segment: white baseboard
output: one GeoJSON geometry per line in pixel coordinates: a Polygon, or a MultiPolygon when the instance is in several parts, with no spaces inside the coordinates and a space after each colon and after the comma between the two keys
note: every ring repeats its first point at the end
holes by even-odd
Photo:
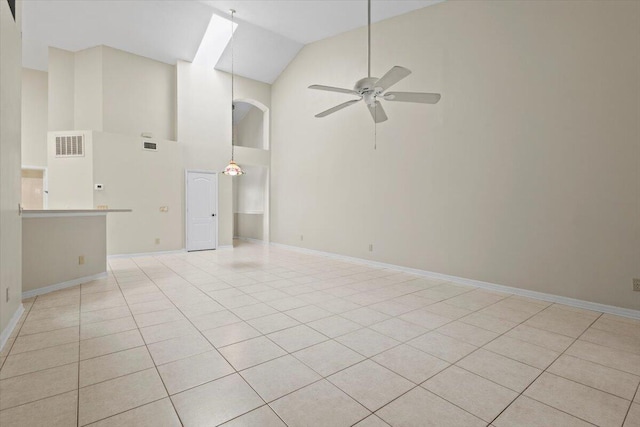
{"type": "Polygon", "coordinates": [[[215,250],[222,250],[233,249],[233,245],[221,245],[216,248],[210,249],[203,249],[188,251],[184,251],[190,253],[207,252],[215,250]]]}
{"type": "Polygon", "coordinates": [[[510,293],[516,295],[575,307],[595,311],[636,319],[640,319],[640,310],[629,309],[556,295],[486,282],[417,269],[337,254],[271,242],[270,245],[299,252],[328,257],[329,258],[340,260],[403,272],[427,278],[443,280],[463,285],[501,292],[510,293]]]}
{"type": "Polygon", "coordinates": [[[22,303],[21,303],[18,308],[14,313],[9,322],[7,326],[0,334],[0,351],[2,351],[7,341],[13,332],[20,318],[24,312],[24,307],[22,303]]]}
{"type": "MultiPolygon", "coordinates": [[[[149,252],[141,253],[119,254],[108,255],[107,260],[113,259],[130,258],[139,257],[156,256],[163,255],[182,254],[190,252],[185,249],[180,249],[178,250],[165,251],[149,252]]],[[[214,250],[220,250],[233,249],[233,245],[225,245],[219,246],[214,250]]],[[[191,251],[194,252],[200,252],[198,251],[191,251]]]]}
{"type": "Polygon", "coordinates": [[[113,259],[125,258],[140,257],[150,256],[165,255],[178,254],[187,252],[186,249],[179,249],[177,250],[163,251],[149,252],[141,253],[119,254],[108,255],[106,260],[113,259]]]}
{"type": "Polygon", "coordinates": [[[46,294],[55,291],[79,285],[90,281],[108,277],[107,272],[102,272],[97,274],[83,277],[43,287],[36,289],[30,290],[22,293],[22,299],[30,298],[34,296],[46,294]]]}
{"type": "Polygon", "coordinates": [[[237,236],[235,236],[234,239],[237,240],[245,241],[249,242],[263,245],[267,245],[268,243],[263,240],[245,237],[237,236]]]}

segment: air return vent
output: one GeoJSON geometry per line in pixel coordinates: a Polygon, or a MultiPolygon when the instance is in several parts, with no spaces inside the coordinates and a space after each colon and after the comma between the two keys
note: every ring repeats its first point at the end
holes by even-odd
{"type": "Polygon", "coordinates": [[[83,135],[67,135],[63,136],[56,136],[56,157],[83,157],[85,152],[84,147],[84,139],[83,135]]]}
{"type": "Polygon", "coordinates": [[[146,150],[153,151],[157,151],[157,143],[148,141],[143,141],[143,149],[146,150]]]}

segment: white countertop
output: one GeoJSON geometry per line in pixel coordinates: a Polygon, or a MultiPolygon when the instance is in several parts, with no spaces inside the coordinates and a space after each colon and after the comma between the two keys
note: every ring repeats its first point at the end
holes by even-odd
{"type": "Polygon", "coordinates": [[[51,217],[74,216],[92,216],[105,215],[109,213],[123,213],[132,212],[132,209],[45,209],[43,210],[22,210],[21,214],[23,218],[36,218],[51,217]]]}

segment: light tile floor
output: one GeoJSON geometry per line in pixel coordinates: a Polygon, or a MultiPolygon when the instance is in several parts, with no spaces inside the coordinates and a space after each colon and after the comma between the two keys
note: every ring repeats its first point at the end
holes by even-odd
{"type": "Polygon", "coordinates": [[[232,250],[111,259],[109,277],[24,301],[26,311],[0,356],[0,425],[5,426],[296,426],[564,426],[640,426],[640,321],[539,301],[271,247],[242,243],[232,250]]]}

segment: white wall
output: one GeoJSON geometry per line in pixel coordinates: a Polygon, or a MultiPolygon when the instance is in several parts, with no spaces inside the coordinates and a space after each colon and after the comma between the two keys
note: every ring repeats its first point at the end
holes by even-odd
{"type": "MultiPolygon", "coordinates": [[[[21,194],[21,83],[22,79],[21,56],[21,37],[22,3],[16,0],[16,21],[13,17],[6,1],[0,1],[0,233],[1,237],[0,242],[0,339],[5,339],[9,331],[8,327],[12,318],[21,304],[21,221],[18,210],[21,194]],[[9,301],[4,297],[9,294],[9,301]]],[[[0,340],[0,347],[5,343],[0,340]]]]}
{"type": "Polygon", "coordinates": [[[183,215],[184,193],[184,180],[183,145],[174,141],[152,139],[157,145],[158,151],[142,150],[142,137],[91,131],[80,131],[85,137],[85,157],[55,158],[55,132],[49,132],[49,209],[92,209],[101,206],[113,209],[133,209],[132,213],[109,213],[107,221],[108,239],[107,254],[118,254],[178,250],[184,248],[184,222],[183,215]],[[95,190],[94,184],[102,184],[104,190],[95,190]],[[168,212],[161,212],[160,207],[168,207],[168,212]]]}
{"type": "MultiPolygon", "coordinates": [[[[187,62],[178,61],[177,66],[177,140],[184,144],[184,161],[185,169],[200,170],[219,172],[225,167],[231,156],[231,105],[229,76],[225,73],[187,62]]],[[[231,178],[219,173],[218,187],[218,246],[227,246],[232,244],[233,234],[233,212],[231,178]]]]}
{"type": "Polygon", "coordinates": [[[185,143],[185,163],[187,168],[220,171],[226,166],[231,154],[231,147],[230,143],[231,133],[230,125],[231,119],[230,80],[227,74],[187,62],[179,61],[177,65],[177,95],[178,141],[185,143]]]}
{"type": "Polygon", "coordinates": [[[156,139],[176,140],[176,70],[173,66],[105,46],[97,46],[76,52],[71,52],[49,47],[49,131],[85,129],[135,136],[139,136],[143,132],[151,132],[156,139]]]}
{"type": "Polygon", "coordinates": [[[248,238],[258,240],[264,240],[264,223],[263,214],[252,214],[236,213],[234,219],[234,237],[248,238]]]}
{"type": "Polygon", "coordinates": [[[153,139],[159,149],[155,152],[142,150],[142,138],[133,136],[93,132],[93,171],[94,183],[103,184],[105,190],[93,192],[94,204],[107,206],[112,209],[132,209],[133,213],[119,213],[109,214],[107,220],[108,243],[107,254],[116,254],[176,250],[184,248],[184,222],[183,215],[184,173],[182,157],[183,145],[174,141],[153,139]],[[162,206],[168,207],[168,212],[159,211],[162,206]],[[156,238],[161,241],[156,244],[156,238]]]}
{"type": "MultiPolygon", "coordinates": [[[[146,176],[164,176],[167,167],[183,169],[198,169],[219,172],[225,167],[231,156],[230,131],[231,120],[230,75],[181,61],[175,67],[104,46],[100,46],[73,53],[50,48],[49,85],[49,128],[69,132],[83,124],[88,140],[86,159],[53,159],[49,169],[50,192],[49,207],[93,207],[104,204],[126,208],[147,196],[139,194],[135,187],[123,187],[124,196],[114,200],[102,200],[107,192],[94,195],[93,184],[97,181],[98,165],[102,160],[92,155],[91,136],[103,133],[109,136],[99,136],[100,141],[129,141],[137,151],[141,132],[152,132],[155,140],[165,143],[178,138],[182,158],[174,157],[170,163],[143,165],[146,176]],[[79,188],[75,179],[81,179],[79,188]],[[58,166],[72,166],[67,169],[58,166]]],[[[123,253],[178,249],[183,247],[183,221],[181,199],[179,207],[172,201],[169,214],[162,214],[160,223],[150,222],[153,230],[121,225],[126,235],[110,239],[109,253],[123,253]],[[155,245],[155,237],[160,238],[161,244],[155,245]]],[[[233,236],[233,198],[231,178],[219,175],[219,246],[231,245],[233,236]]],[[[243,78],[236,78],[236,94],[244,98],[256,100],[270,106],[270,85],[243,78]]],[[[128,162],[114,153],[109,155],[108,167],[117,174],[120,163],[128,162]]],[[[152,212],[154,216],[162,204],[154,199],[152,212]]],[[[133,172],[121,179],[136,179],[137,175],[133,172]]],[[[119,230],[119,226],[111,227],[111,215],[108,229],[119,230]]],[[[183,179],[182,173],[178,179],[181,186],[183,179]]],[[[262,154],[257,160],[264,163],[262,154]]],[[[250,159],[257,156],[248,153],[250,159]]]]}
{"type": "Polygon", "coordinates": [[[263,111],[252,105],[247,113],[240,122],[236,124],[235,145],[240,146],[258,149],[264,149],[264,116],[263,111]]]}
{"type": "Polygon", "coordinates": [[[75,53],[74,58],[74,125],[72,129],[87,129],[99,131],[103,129],[104,102],[103,97],[103,54],[104,50],[102,46],[92,47],[75,53]]]}
{"type": "Polygon", "coordinates": [[[107,132],[135,136],[139,136],[143,132],[151,132],[155,138],[167,140],[176,140],[176,67],[136,55],[108,47],[103,46],[103,130],[107,132]]]}
{"type": "Polygon", "coordinates": [[[24,68],[22,70],[22,121],[21,132],[22,162],[24,165],[45,167],[47,164],[47,142],[48,120],[48,76],[46,72],[24,68]]]}
{"type": "Polygon", "coordinates": [[[92,131],[84,130],[85,131],[62,132],[49,132],[47,148],[48,158],[48,209],[91,209],[95,208],[93,197],[93,162],[94,156],[93,152],[92,131]],[[84,136],[84,156],[76,157],[56,157],[56,151],[55,141],[56,135],[69,135],[71,134],[80,134],[84,136]]]}
{"type": "Polygon", "coordinates": [[[393,89],[442,93],[442,100],[436,106],[384,103],[390,120],[377,126],[377,151],[373,150],[373,125],[364,105],[357,105],[320,120],[313,115],[350,97],[304,89],[312,83],[349,87],[366,74],[366,34],[363,28],[306,46],[272,86],[272,241],[332,252],[628,308],[640,308],[640,294],[632,292],[632,277],[640,277],[640,119],[640,4],[636,2],[554,2],[445,2],[373,25],[373,75],[379,76],[394,65],[404,65],[414,72],[393,89]]]}
{"type": "MultiPolygon", "coordinates": [[[[179,60],[177,67],[177,129],[178,141],[184,144],[184,164],[186,169],[220,171],[227,165],[231,155],[231,83],[229,74],[179,60]]],[[[219,199],[218,214],[219,246],[233,245],[233,201],[232,178],[219,174],[218,195],[219,199]]],[[[256,100],[270,107],[270,85],[243,78],[235,78],[235,93],[238,99],[247,98],[256,100]]]]}
{"type": "Polygon", "coordinates": [[[262,214],[265,210],[265,199],[268,168],[260,166],[248,165],[244,164],[243,169],[246,173],[234,180],[234,213],[262,214]]]}
{"type": "Polygon", "coordinates": [[[74,123],[75,75],[75,53],[60,49],[49,47],[48,62],[49,60],[48,75],[48,131],[55,131],[70,130],[74,129],[74,123]]]}
{"type": "Polygon", "coordinates": [[[83,217],[61,217],[23,218],[22,255],[22,293],[44,287],[106,272],[106,221],[105,216],[87,216],[83,217]],[[79,265],[79,256],[84,256],[84,264],[79,265]]]}

